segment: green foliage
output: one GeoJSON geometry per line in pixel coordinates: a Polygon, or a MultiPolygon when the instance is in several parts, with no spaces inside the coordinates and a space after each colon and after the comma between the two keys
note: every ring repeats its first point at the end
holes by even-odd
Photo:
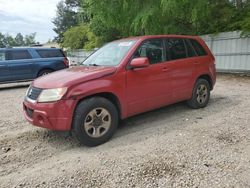
{"type": "MultiPolygon", "coordinates": [[[[228,31],[241,30],[248,34],[250,30],[250,0],[177,0],[99,0],[67,0],[69,1],[78,2],[78,4],[74,4],[75,8],[77,7],[78,25],[86,26],[86,28],[80,32],[78,27],[78,34],[76,31],[74,35],[81,35],[82,41],[81,45],[79,45],[79,41],[75,41],[78,47],[88,47],[101,44],[124,37],[139,35],[168,34],[179,34],[198,35],[214,33],[228,31]],[[92,37],[88,34],[91,33],[92,37]]],[[[69,35],[64,35],[65,39],[70,36],[71,40],[71,44],[74,43],[73,37],[69,35]]],[[[73,32],[72,28],[65,25],[65,29],[68,29],[73,32]]],[[[66,47],[69,44],[63,43],[66,47]]]]}
{"type": "Polygon", "coordinates": [[[5,37],[1,32],[0,34],[0,48],[6,47],[5,46],[5,37]]]}
{"type": "Polygon", "coordinates": [[[37,33],[31,33],[30,35],[26,35],[24,36],[20,33],[19,33],[14,37],[10,36],[12,35],[7,34],[3,35],[5,34],[0,33],[0,48],[11,47],[25,46],[29,46],[35,44],[36,44],[35,38],[36,34],[37,33]]]}
{"type": "Polygon", "coordinates": [[[5,36],[5,45],[8,47],[16,46],[15,40],[11,35],[7,34],[5,36]]]}
{"type": "Polygon", "coordinates": [[[238,30],[242,30],[243,32],[242,34],[245,36],[250,36],[250,0],[246,0],[243,4],[243,0],[235,0],[236,2],[235,4],[237,5],[234,17],[235,21],[233,22],[232,27],[237,27],[238,30]]]}
{"type": "Polygon", "coordinates": [[[15,42],[17,45],[18,46],[24,46],[25,44],[24,38],[22,34],[20,33],[18,33],[15,38],[15,42]]]}
{"type": "Polygon", "coordinates": [[[98,32],[102,30],[97,27],[105,28],[105,31],[113,31],[113,35],[112,39],[133,35],[156,34],[170,33],[185,34],[193,34],[198,33],[201,20],[208,15],[208,5],[207,0],[196,0],[192,1],[188,0],[182,0],[178,1],[174,0],[136,0],[138,1],[130,0],[105,0],[99,1],[91,0],[87,0],[89,11],[92,16],[91,22],[91,28],[96,35],[100,37],[108,38],[106,35],[112,36],[109,32],[98,32]]]}
{"type": "Polygon", "coordinates": [[[36,43],[35,40],[36,33],[32,33],[29,35],[25,35],[24,41],[24,45],[26,46],[31,45],[36,43]]]}
{"type": "Polygon", "coordinates": [[[63,47],[66,47],[72,49],[79,49],[83,48],[88,49],[92,49],[98,45],[98,39],[91,31],[87,25],[79,25],[81,26],[76,26],[71,28],[64,33],[64,38],[63,47]]]}
{"type": "Polygon", "coordinates": [[[73,26],[76,26],[78,22],[77,12],[77,8],[80,4],[79,5],[80,1],[78,0],[65,0],[67,1],[61,0],[57,5],[57,14],[55,18],[54,18],[52,22],[55,26],[55,28],[53,29],[57,34],[56,41],[60,43],[64,42],[63,41],[63,35],[66,30],[73,26]]]}

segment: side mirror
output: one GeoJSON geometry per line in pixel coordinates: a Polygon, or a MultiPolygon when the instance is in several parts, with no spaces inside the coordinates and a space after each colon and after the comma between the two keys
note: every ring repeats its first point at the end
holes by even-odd
{"type": "Polygon", "coordinates": [[[146,57],[139,57],[141,58],[136,58],[131,61],[130,66],[131,69],[142,68],[148,67],[150,65],[149,62],[148,58],[146,57]]]}

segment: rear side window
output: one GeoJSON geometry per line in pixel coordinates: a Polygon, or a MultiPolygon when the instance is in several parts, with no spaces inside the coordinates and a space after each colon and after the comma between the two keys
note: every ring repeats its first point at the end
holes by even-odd
{"type": "Polygon", "coordinates": [[[187,56],[185,44],[183,39],[174,38],[170,38],[166,40],[166,45],[167,55],[169,60],[174,60],[186,58],[187,56]]]}
{"type": "Polygon", "coordinates": [[[185,42],[187,51],[188,57],[193,57],[197,56],[197,55],[193,47],[190,42],[190,41],[185,39],[185,42]]]}
{"type": "Polygon", "coordinates": [[[161,39],[154,39],[152,40],[148,40],[142,43],[143,44],[139,47],[134,56],[134,58],[139,57],[147,57],[149,60],[150,64],[154,64],[158,63],[163,62],[163,56],[164,58],[163,49],[163,43],[161,39]]]}
{"type": "Polygon", "coordinates": [[[27,50],[15,50],[11,51],[7,51],[6,54],[6,60],[17,60],[26,59],[30,59],[32,58],[30,54],[27,50]]]}
{"type": "Polygon", "coordinates": [[[36,50],[38,54],[39,54],[41,58],[45,58],[60,57],[65,57],[62,51],[58,49],[59,50],[46,50],[40,49],[42,50],[36,50]]]}
{"type": "Polygon", "coordinates": [[[3,52],[0,51],[0,61],[4,61],[5,59],[5,52],[1,51],[3,52]]]}
{"type": "Polygon", "coordinates": [[[203,56],[207,55],[207,53],[203,47],[202,47],[200,43],[199,44],[196,40],[192,39],[189,39],[189,40],[191,43],[198,56],[203,56]]]}

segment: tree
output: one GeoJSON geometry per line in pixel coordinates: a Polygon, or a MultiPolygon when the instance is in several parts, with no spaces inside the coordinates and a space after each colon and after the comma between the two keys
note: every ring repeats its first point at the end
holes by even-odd
{"type": "Polygon", "coordinates": [[[155,1],[149,0],[104,0],[100,1],[90,0],[86,0],[88,4],[88,7],[91,17],[90,25],[94,33],[99,37],[106,39],[108,39],[107,35],[112,36],[112,32],[104,32],[101,30],[112,31],[116,36],[112,38],[124,37],[132,35],[157,34],[168,34],[168,33],[197,35],[224,31],[241,30],[245,28],[247,29],[249,25],[250,19],[248,19],[250,5],[249,0],[192,0],[194,1],[186,0],[159,0],[155,1]]]}
{"type": "Polygon", "coordinates": [[[232,28],[237,28],[237,30],[241,30],[243,31],[243,35],[250,35],[250,0],[233,0],[234,9],[234,20],[232,24],[231,25],[232,28]]]}
{"type": "Polygon", "coordinates": [[[4,48],[5,46],[5,37],[0,31],[0,48],[4,48]]]}
{"type": "Polygon", "coordinates": [[[7,47],[11,47],[16,46],[16,44],[15,40],[11,35],[7,34],[5,36],[5,46],[7,47]]]}
{"type": "Polygon", "coordinates": [[[27,46],[31,45],[36,44],[35,38],[36,34],[37,33],[32,33],[30,34],[25,36],[24,41],[25,41],[25,45],[27,46]]]}
{"type": "MultiPolygon", "coordinates": [[[[250,0],[182,0],[114,0],[103,0],[99,1],[95,0],[65,0],[65,4],[68,4],[69,7],[74,7],[75,15],[78,15],[78,20],[74,17],[70,18],[73,20],[77,20],[78,24],[76,25],[88,26],[88,29],[88,33],[92,33],[94,37],[92,37],[93,41],[92,44],[100,44],[124,37],[139,35],[166,34],[179,34],[200,35],[228,31],[241,30],[246,33],[250,31],[250,0]],[[98,43],[94,42],[98,37],[98,43]]],[[[65,31],[73,26],[69,24],[65,27],[65,31]]],[[[86,37],[87,33],[84,29],[84,33],[80,32],[86,37]]],[[[76,31],[80,26],[76,26],[76,31]]],[[[73,28],[70,32],[74,32],[73,28]]],[[[91,41],[90,36],[88,41],[91,41]]]]}
{"type": "Polygon", "coordinates": [[[5,34],[0,33],[0,48],[12,47],[19,46],[28,46],[36,43],[35,39],[36,33],[32,33],[28,35],[27,34],[24,38],[23,35],[20,33],[19,33],[13,38],[11,35],[7,34],[3,35],[5,34]]]}
{"type": "Polygon", "coordinates": [[[91,27],[95,34],[99,36],[98,29],[98,25],[109,27],[105,30],[110,30],[114,31],[117,37],[122,37],[132,35],[154,34],[171,33],[178,33],[183,34],[198,33],[198,29],[200,21],[207,15],[207,10],[208,4],[206,0],[194,0],[196,1],[184,0],[179,1],[171,0],[160,0],[156,1],[148,0],[136,0],[138,1],[130,0],[110,0],[112,1],[106,0],[99,1],[91,0],[87,0],[89,7],[89,11],[91,15],[91,27]]]}
{"type": "Polygon", "coordinates": [[[22,34],[20,33],[18,33],[15,38],[16,46],[24,46],[25,44],[24,38],[22,34]]]}
{"type": "Polygon", "coordinates": [[[66,47],[72,49],[81,49],[83,48],[88,49],[92,49],[98,45],[98,38],[91,32],[89,27],[86,25],[79,25],[81,26],[76,26],[71,28],[64,33],[64,38],[63,47],[66,47]]]}
{"type": "Polygon", "coordinates": [[[59,35],[56,37],[56,41],[60,43],[63,43],[63,34],[70,28],[77,25],[78,22],[77,9],[80,4],[80,0],[65,0],[67,1],[61,0],[57,5],[57,14],[55,18],[54,18],[52,22],[55,26],[55,27],[53,30],[59,35]]]}

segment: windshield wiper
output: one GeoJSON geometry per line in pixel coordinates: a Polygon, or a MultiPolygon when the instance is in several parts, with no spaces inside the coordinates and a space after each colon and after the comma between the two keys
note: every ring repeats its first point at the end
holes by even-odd
{"type": "Polygon", "coordinates": [[[92,65],[91,63],[86,65],[91,66],[100,66],[100,65],[93,63],[92,65]]]}

